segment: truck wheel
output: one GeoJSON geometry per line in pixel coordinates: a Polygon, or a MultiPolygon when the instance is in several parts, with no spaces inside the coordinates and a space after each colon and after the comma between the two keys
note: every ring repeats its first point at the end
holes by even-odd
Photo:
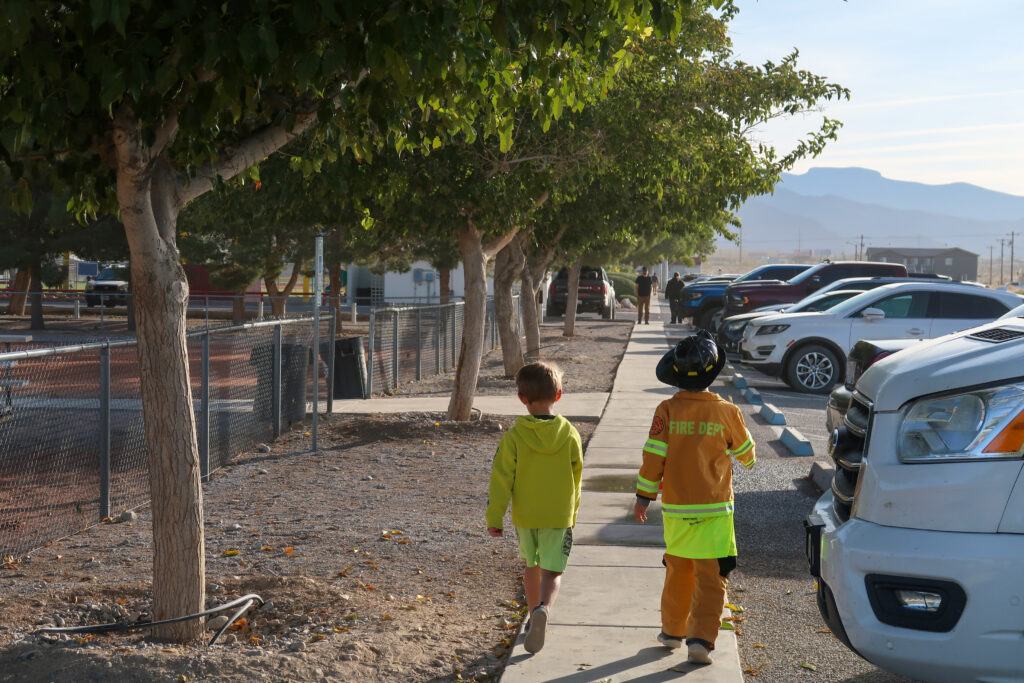
{"type": "Polygon", "coordinates": [[[823,394],[829,393],[840,378],[840,365],[838,357],[831,349],[819,344],[810,344],[799,348],[793,353],[787,363],[785,370],[785,378],[787,383],[795,389],[806,393],[823,394]]]}
{"type": "Polygon", "coordinates": [[[547,308],[546,315],[549,317],[560,317],[564,314],[564,310],[560,310],[554,306],[550,305],[547,308]]]}
{"type": "Polygon", "coordinates": [[[605,305],[600,311],[600,314],[603,319],[608,320],[612,318],[613,307],[605,305]]]}

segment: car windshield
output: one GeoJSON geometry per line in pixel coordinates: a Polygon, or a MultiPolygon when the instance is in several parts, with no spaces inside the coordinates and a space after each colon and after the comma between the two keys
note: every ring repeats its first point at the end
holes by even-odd
{"type": "Polygon", "coordinates": [[[812,267],[798,274],[788,281],[792,284],[798,284],[807,280],[817,274],[829,264],[823,263],[812,267]]]}
{"type": "Polygon", "coordinates": [[[1024,304],[1023,304],[1012,309],[1003,315],[999,318],[1000,320],[1005,319],[1017,317],[1024,317],[1024,304]]]}
{"type": "Polygon", "coordinates": [[[95,280],[101,280],[108,281],[112,280],[117,281],[127,281],[128,275],[127,271],[125,269],[121,268],[108,267],[101,271],[95,280]]]}
{"type": "Polygon", "coordinates": [[[838,304],[864,292],[851,290],[842,290],[813,295],[804,299],[790,307],[785,309],[786,313],[803,312],[819,312],[829,309],[838,304]]]}
{"type": "Polygon", "coordinates": [[[734,283],[744,282],[756,276],[766,269],[763,267],[758,267],[748,272],[733,280],[734,283]]]}

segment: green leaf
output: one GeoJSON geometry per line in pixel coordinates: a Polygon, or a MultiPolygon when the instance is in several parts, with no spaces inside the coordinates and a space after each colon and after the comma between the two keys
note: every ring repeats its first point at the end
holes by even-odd
{"type": "Polygon", "coordinates": [[[302,34],[306,34],[312,31],[317,27],[318,19],[316,8],[311,0],[296,0],[293,5],[293,13],[297,30],[302,34]]]}
{"type": "Polygon", "coordinates": [[[121,36],[125,36],[125,27],[130,11],[130,0],[110,0],[110,23],[121,36]]]}
{"type": "Polygon", "coordinates": [[[74,72],[69,74],[65,82],[65,88],[68,109],[73,116],[81,113],[87,103],[90,92],[88,82],[80,75],[74,72]]]}
{"type": "Polygon", "coordinates": [[[124,75],[120,69],[106,71],[101,75],[100,94],[100,103],[103,108],[107,108],[122,97],[125,91],[124,75]]]}

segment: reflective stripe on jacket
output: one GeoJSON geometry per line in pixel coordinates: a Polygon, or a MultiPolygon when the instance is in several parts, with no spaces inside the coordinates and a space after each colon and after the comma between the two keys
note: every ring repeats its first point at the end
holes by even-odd
{"type": "Polygon", "coordinates": [[[667,551],[671,555],[695,558],[714,558],[736,555],[733,521],[732,456],[749,469],[756,460],[753,441],[737,407],[711,392],[680,391],[658,406],[643,451],[643,464],[637,478],[637,495],[654,500],[662,490],[662,513],[667,551]]]}

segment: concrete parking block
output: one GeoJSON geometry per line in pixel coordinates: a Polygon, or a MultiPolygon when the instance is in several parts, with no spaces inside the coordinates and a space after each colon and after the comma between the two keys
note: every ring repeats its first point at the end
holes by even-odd
{"type": "Polygon", "coordinates": [[[787,427],[782,433],[781,440],[786,447],[793,455],[802,456],[807,456],[814,455],[813,448],[809,440],[805,437],[797,430],[791,427],[787,427]]]}
{"type": "Polygon", "coordinates": [[[771,404],[765,402],[760,409],[760,416],[766,420],[770,425],[786,425],[786,419],[783,413],[778,408],[771,404]]]}
{"type": "Polygon", "coordinates": [[[747,388],[743,393],[744,398],[750,403],[756,405],[760,405],[764,402],[758,390],[753,388],[747,388]]]}
{"type": "Polygon", "coordinates": [[[743,375],[737,372],[732,375],[731,381],[732,385],[740,389],[747,388],[748,384],[747,381],[743,375]]]}
{"type": "Polygon", "coordinates": [[[809,478],[821,491],[825,491],[829,489],[835,474],[835,468],[819,462],[813,462],[809,474],[809,478]]]}

